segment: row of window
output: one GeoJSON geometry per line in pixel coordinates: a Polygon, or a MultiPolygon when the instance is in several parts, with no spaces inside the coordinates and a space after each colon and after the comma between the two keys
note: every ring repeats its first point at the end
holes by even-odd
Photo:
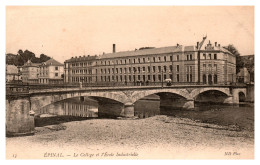
{"type": "MultiPolygon", "coordinates": [[[[48,72],[40,72],[40,76],[48,75],[48,72]]],[[[60,75],[58,73],[57,74],[56,72],[55,75],[56,77],[60,75]]]]}
{"type": "Polygon", "coordinates": [[[79,63],[74,63],[70,64],[74,67],[75,66],[79,67],[78,66],[84,67],[82,66],[91,66],[92,64],[92,62],[83,62],[79,63]]]}
{"type": "MultiPolygon", "coordinates": [[[[110,68],[106,69],[101,69],[100,72],[102,74],[106,74],[106,73],[110,74],[111,72],[114,73],[124,73],[122,72],[126,73],[128,72],[129,73],[139,73],[148,71],[146,72],[150,73],[152,68],[152,72],[156,72],[156,66],[151,66],[153,67],[147,66],[147,68],[145,67],[137,67],[121,68],[111,68],[111,71],[110,68]]],[[[159,72],[164,71],[162,72],[167,72],[167,66],[157,66],[157,71],[159,72]]],[[[173,70],[173,69],[172,65],[169,65],[169,72],[172,72],[173,70]]],[[[179,71],[179,65],[176,66],[176,71],[179,71]]],[[[98,73],[98,71],[96,68],[96,73],[98,73]]]]}
{"type": "MultiPolygon", "coordinates": [[[[44,67],[40,67],[40,70],[48,70],[48,67],[46,66],[44,67]]],[[[56,71],[60,69],[59,68],[58,66],[55,66],[55,69],[56,71]]]]}
{"type": "Polygon", "coordinates": [[[72,73],[75,74],[92,74],[92,70],[88,70],[84,69],[82,70],[72,70],[72,73]]]}
{"type": "MultiPolygon", "coordinates": [[[[145,57],[141,58],[127,59],[129,60],[125,59],[112,61],[100,61],[100,65],[107,65],[122,64],[142,63],[151,62],[166,62],[167,60],[167,56],[163,56],[165,57],[156,57],[158,58],[154,57],[150,58],[150,57],[145,58],[145,57]]],[[[179,61],[179,55],[176,55],[176,61],[179,61]]],[[[170,61],[173,61],[173,56],[170,56],[170,61]]],[[[98,65],[98,61],[96,61],[96,65],[98,65]]]]}
{"type": "MultiPolygon", "coordinates": [[[[173,66],[171,65],[167,66],[169,67],[165,66],[155,66],[149,67],[151,66],[143,67],[138,67],[120,68],[110,68],[100,69],[100,74],[108,74],[113,73],[111,74],[117,73],[115,74],[122,73],[140,73],[149,72],[147,73],[154,72],[168,72],[166,71],[172,72],[173,70],[173,66]],[[168,69],[170,70],[167,70],[168,69]]],[[[72,73],[75,74],[92,74],[92,70],[72,70],[72,73]]],[[[192,71],[192,67],[194,66],[186,66],[186,71],[191,73],[192,71]]],[[[176,72],[179,72],[180,70],[180,69],[179,65],[176,65],[176,72]]],[[[96,74],[99,74],[99,72],[97,68],[96,70],[96,74]]],[[[202,66],[205,67],[206,67],[205,64],[202,66]]],[[[211,64],[209,64],[209,67],[211,67],[211,64]]]]}
{"type": "Polygon", "coordinates": [[[207,71],[215,71],[216,73],[217,69],[217,64],[214,64],[212,69],[212,64],[208,64],[208,68],[207,67],[207,64],[203,64],[203,70],[204,72],[208,70],[207,69],[209,70],[207,71]]]}
{"type": "MultiPolygon", "coordinates": [[[[164,62],[168,61],[167,58],[167,56],[163,56],[165,57],[156,57],[158,58],[154,57],[150,58],[151,57],[144,58],[146,57],[142,58],[132,59],[117,60],[99,61],[101,62],[96,61],[96,65],[100,64],[101,65],[108,65],[125,64],[139,63],[154,62],[164,62]]],[[[88,65],[85,63],[74,63],[70,64],[74,67],[75,66],[84,66],[92,65],[92,61],[91,63],[90,61],[88,65]]],[[[186,60],[192,60],[192,54],[190,54],[188,59],[186,60]]],[[[176,61],[179,61],[179,55],[176,55],[176,61]]],[[[168,56],[170,57],[169,61],[173,61],[173,56],[168,56]]]]}
{"type": "MultiPolygon", "coordinates": [[[[174,56],[164,56],[162,57],[151,57],[153,58],[148,57],[128,59],[115,60],[111,60],[99,61],[101,62],[96,61],[96,65],[107,65],[130,64],[152,62],[161,62],[174,61],[174,56]],[[171,58],[166,58],[169,57],[171,58]]],[[[74,63],[70,64],[74,67],[74,66],[79,67],[88,66],[92,65],[92,62],[87,62],[85,63],[81,62],[79,63],[74,63]]],[[[203,59],[217,59],[217,54],[213,54],[209,53],[209,54],[204,53],[203,55],[203,59]]],[[[187,54],[186,56],[186,60],[189,61],[194,59],[192,54],[187,54]]],[[[175,61],[179,61],[180,59],[180,55],[174,55],[176,56],[175,61]]]]}
{"type": "MultiPolygon", "coordinates": [[[[101,76],[99,77],[101,82],[131,82],[142,81],[144,82],[148,80],[153,82],[160,81],[158,82],[162,81],[162,75],[158,74],[160,75],[147,75],[147,80],[145,75],[141,75],[131,76],[132,75],[126,76],[128,75],[122,76],[123,75],[117,76],[119,75],[113,76],[101,76]]],[[[90,82],[92,81],[92,77],[72,77],[72,82],[90,82]]],[[[180,78],[179,79],[179,74],[176,74],[176,81],[179,82],[180,78]]],[[[173,80],[173,75],[171,74],[170,73],[168,78],[173,80]]],[[[163,74],[163,78],[164,80],[167,79],[167,75],[165,74],[163,74]]],[[[190,82],[192,81],[192,76],[190,73],[190,79],[187,81],[190,82]]],[[[99,76],[95,76],[96,80],[94,81],[97,81],[98,77],[99,76]]]]}
{"type": "Polygon", "coordinates": [[[217,75],[213,75],[209,74],[208,76],[204,74],[203,77],[203,84],[214,84],[212,83],[217,84],[218,82],[218,80],[217,75]]]}
{"type": "MultiPolygon", "coordinates": [[[[153,67],[148,66],[146,67],[138,67],[120,68],[110,68],[100,69],[100,73],[103,74],[108,74],[113,73],[111,74],[118,73],[137,73],[146,72],[150,73],[151,71],[154,72],[158,71],[159,72],[164,71],[162,72],[167,72],[167,68],[167,66],[151,66],[153,67]]],[[[75,74],[92,74],[92,70],[86,70],[82,69],[84,70],[72,70],[72,73],[75,74]]],[[[173,71],[173,66],[171,65],[169,65],[168,69],[169,69],[168,71],[171,72],[173,71]]],[[[180,69],[179,65],[176,65],[176,72],[179,72],[180,69]]],[[[99,74],[98,68],[97,70],[96,68],[96,73],[99,74]]]]}
{"type": "Polygon", "coordinates": [[[203,55],[203,59],[207,60],[206,59],[212,60],[210,59],[212,59],[216,60],[217,58],[217,54],[214,54],[212,58],[212,54],[208,54],[208,55],[204,53],[203,55]]]}

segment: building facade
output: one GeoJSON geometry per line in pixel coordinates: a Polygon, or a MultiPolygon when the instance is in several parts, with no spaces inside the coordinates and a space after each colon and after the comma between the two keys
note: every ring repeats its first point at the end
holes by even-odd
{"type": "Polygon", "coordinates": [[[93,76],[93,70],[97,59],[99,58],[96,56],[82,56],[84,57],[78,56],[80,57],[73,57],[70,59],[65,61],[64,64],[64,82],[72,84],[82,82],[88,83],[92,83],[96,82],[93,80],[95,80],[93,76]]]}
{"type": "Polygon", "coordinates": [[[39,70],[38,83],[41,84],[63,84],[64,68],[63,64],[57,61],[52,58],[45,62],[44,62],[40,65],[39,66],[39,70]]]}
{"type": "Polygon", "coordinates": [[[10,83],[13,82],[18,82],[22,80],[20,69],[20,68],[14,65],[6,65],[6,82],[10,83]]]}
{"type": "Polygon", "coordinates": [[[173,83],[204,84],[229,84],[236,81],[236,60],[235,56],[215,42],[214,46],[210,41],[206,44],[204,44],[206,37],[204,37],[202,41],[197,43],[195,46],[184,46],[180,45],[158,48],[147,48],[131,51],[119,52],[115,52],[115,45],[113,45],[113,53],[104,54],[99,56],[77,57],[65,61],[65,83],[76,84],[80,82],[85,83],[99,83],[103,84],[120,83],[125,85],[138,82],[147,83],[147,84],[152,83],[154,84],[162,82],[169,78],[173,83]]]}
{"type": "Polygon", "coordinates": [[[39,65],[42,65],[39,63],[32,63],[29,59],[22,67],[22,72],[21,70],[22,77],[22,81],[23,83],[36,84],[38,83],[39,69],[39,65]]]}

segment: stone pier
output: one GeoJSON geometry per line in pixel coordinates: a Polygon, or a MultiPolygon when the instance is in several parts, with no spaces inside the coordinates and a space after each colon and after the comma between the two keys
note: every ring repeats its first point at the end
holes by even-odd
{"type": "Polygon", "coordinates": [[[192,99],[187,99],[179,97],[172,96],[168,96],[164,95],[165,96],[161,96],[160,105],[162,107],[167,107],[175,109],[180,109],[193,110],[194,108],[194,100],[192,99]]]}
{"type": "Polygon", "coordinates": [[[131,103],[126,103],[124,106],[123,113],[120,115],[127,118],[131,117],[129,118],[134,117],[134,110],[135,108],[133,104],[131,103]]]}
{"type": "Polygon", "coordinates": [[[6,100],[6,136],[15,136],[30,135],[34,134],[34,116],[32,115],[30,115],[30,105],[29,98],[20,98],[16,100],[6,100]]]}

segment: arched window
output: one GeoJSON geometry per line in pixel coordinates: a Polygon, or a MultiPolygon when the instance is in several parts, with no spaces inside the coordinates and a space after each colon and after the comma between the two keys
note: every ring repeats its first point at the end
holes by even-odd
{"type": "Polygon", "coordinates": [[[210,73],[208,76],[208,84],[212,84],[212,75],[210,73]]]}
{"type": "Polygon", "coordinates": [[[217,84],[217,75],[214,75],[214,84],[217,84]]]}
{"type": "Polygon", "coordinates": [[[204,84],[208,83],[206,81],[206,75],[204,73],[203,78],[203,84],[204,84]]]}
{"type": "Polygon", "coordinates": [[[245,100],[245,94],[243,92],[239,92],[239,102],[244,102],[245,100]]]}

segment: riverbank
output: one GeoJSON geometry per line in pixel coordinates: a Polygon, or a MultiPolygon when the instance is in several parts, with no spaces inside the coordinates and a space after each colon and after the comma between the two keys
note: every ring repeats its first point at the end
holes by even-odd
{"type": "Polygon", "coordinates": [[[234,126],[222,126],[214,124],[203,123],[189,119],[161,115],[143,119],[131,120],[99,119],[76,121],[40,127],[36,127],[36,132],[34,136],[6,138],[7,156],[8,159],[12,159],[14,154],[19,159],[73,159],[152,159],[252,159],[254,155],[254,132],[249,130],[239,130],[234,126]]]}

